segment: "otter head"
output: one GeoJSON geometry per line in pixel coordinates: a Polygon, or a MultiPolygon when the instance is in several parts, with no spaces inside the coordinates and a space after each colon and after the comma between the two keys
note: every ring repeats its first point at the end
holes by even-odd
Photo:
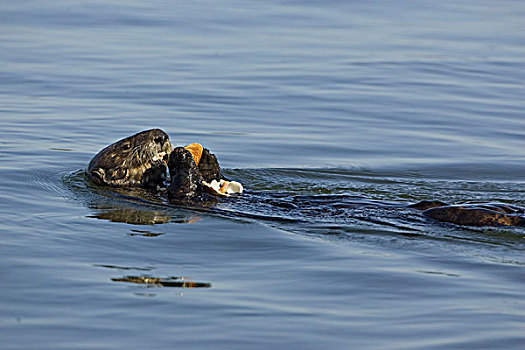
{"type": "Polygon", "coordinates": [[[148,188],[154,188],[162,183],[165,178],[166,171],[165,156],[170,153],[172,147],[169,140],[169,136],[163,131],[158,129],[144,131],[118,141],[108,146],[95,155],[89,164],[87,170],[88,175],[93,182],[97,184],[116,186],[129,187],[137,186],[148,188]]]}

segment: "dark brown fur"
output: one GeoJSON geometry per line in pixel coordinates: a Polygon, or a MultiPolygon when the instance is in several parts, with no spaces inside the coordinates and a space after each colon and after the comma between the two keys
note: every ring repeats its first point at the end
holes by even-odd
{"type": "Polygon", "coordinates": [[[424,201],[408,206],[413,208],[423,210],[424,215],[436,220],[441,221],[448,222],[460,225],[479,226],[504,226],[525,225],[524,211],[520,208],[499,203],[484,203],[480,202],[457,205],[449,205],[445,203],[437,201],[424,201]]]}
{"type": "Polygon", "coordinates": [[[88,165],[87,172],[88,176],[95,184],[125,187],[133,187],[154,188],[160,186],[165,178],[166,170],[166,165],[162,159],[153,160],[162,152],[170,153],[171,147],[168,135],[163,131],[159,129],[151,129],[136,134],[118,141],[108,146],[95,155],[88,165]]]}
{"type": "Polygon", "coordinates": [[[168,198],[172,201],[182,201],[194,198],[200,196],[202,193],[202,177],[190,152],[182,147],[176,147],[170,155],[168,165],[171,179],[168,189],[168,198]]]}
{"type": "Polygon", "coordinates": [[[176,147],[170,155],[168,165],[171,179],[168,189],[168,197],[171,202],[185,201],[191,199],[203,199],[203,190],[202,181],[210,182],[213,180],[220,180],[222,177],[220,167],[216,157],[208,149],[204,149],[198,167],[196,164],[190,152],[182,147],[176,147]]]}
{"type": "Polygon", "coordinates": [[[223,178],[216,156],[209,151],[208,149],[204,149],[200,160],[198,165],[198,169],[200,173],[203,178],[203,180],[209,183],[214,180],[218,181],[223,178]]]}

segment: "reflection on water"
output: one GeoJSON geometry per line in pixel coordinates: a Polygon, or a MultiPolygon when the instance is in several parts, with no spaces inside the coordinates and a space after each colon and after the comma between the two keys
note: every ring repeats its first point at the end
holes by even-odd
{"type": "MultiPolygon", "coordinates": [[[[92,184],[87,177],[84,170],[77,170],[64,175],[53,174],[49,176],[61,177],[63,183],[70,191],[68,197],[72,196],[74,200],[83,203],[92,210],[93,214],[87,215],[87,217],[134,225],[151,225],[171,223],[189,224],[198,222],[201,218],[191,211],[182,211],[174,206],[166,206],[166,200],[163,192],[156,192],[138,188],[122,188],[99,186],[92,184]]],[[[48,177],[34,181],[38,184],[48,181],[48,177]]],[[[152,233],[136,231],[136,234],[151,236],[152,233]]],[[[215,202],[211,201],[202,204],[206,206],[212,206],[215,202]]]]}
{"type": "MultiPolygon", "coordinates": [[[[187,214],[180,212],[170,214],[170,213],[162,211],[136,208],[122,208],[118,206],[123,204],[121,203],[114,208],[92,208],[97,212],[92,215],[88,215],[88,217],[97,219],[108,220],[114,222],[126,223],[134,225],[151,225],[171,223],[192,224],[201,220],[201,217],[189,212],[187,214]]],[[[159,235],[147,231],[137,230],[133,230],[131,231],[141,235],[148,236],[159,235]]]]}
{"type": "Polygon", "coordinates": [[[144,284],[149,286],[164,287],[191,288],[211,288],[211,283],[190,281],[185,277],[167,277],[163,278],[155,277],[147,275],[143,275],[139,276],[125,276],[117,278],[110,279],[115,282],[123,282],[139,284],[144,284]]]}
{"type": "Polygon", "coordinates": [[[114,208],[116,209],[105,209],[93,215],[91,215],[88,217],[118,222],[131,224],[138,225],[145,225],[164,224],[170,222],[171,219],[172,218],[165,213],[158,211],[129,209],[129,208],[124,209],[120,208],[120,209],[114,208]]]}
{"type": "Polygon", "coordinates": [[[128,235],[133,236],[152,237],[156,237],[161,236],[166,234],[164,233],[158,233],[145,230],[137,230],[135,229],[130,231],[133,232],[128,235]]]}

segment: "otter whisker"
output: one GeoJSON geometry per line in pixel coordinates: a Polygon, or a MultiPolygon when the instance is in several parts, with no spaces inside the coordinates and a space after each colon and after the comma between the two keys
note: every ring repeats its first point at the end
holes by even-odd
{"type": "Polygon", "coordinates": [[[141,148],[142,150],[142,145],[138,145],[132,149],[131,158],[133,162],[133,163],[137,164],[141,163],[142,157],[142,153],[141,148]]]}

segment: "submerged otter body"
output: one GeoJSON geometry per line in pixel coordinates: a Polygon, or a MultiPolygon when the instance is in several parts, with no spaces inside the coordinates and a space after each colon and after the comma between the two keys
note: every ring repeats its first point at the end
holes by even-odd
{"type": "MultiPolygon", "coordinates": [[[[130,137],[118,141],[101,150],[90,162],[87,169],[88,176],[96,184],[127,187],[140,187],[152,189],[158,189],[164,185],[167,168],[171,176],[167,191],[168,201],[176,203],[202,200],[206,198],[203,184],[224,179],[216,157],[207,149],[203,149],[198,161],[187,148],[179,147],[172,150],[168,135],[160,129],[153,129],[138,133],[130,137]],[[165,163],[169,153],[169,160],[165,163]]],[[[406,207],[422,211],[423,215],[436,220],[460,225],[479,226],[500,226],[525,225],[525,209],[499,203],[469,203],[458,205],[452,205],[439,201],[429,201],[425,200],[406,207]]]]}
{"type": "Polygon", "coordinates": [[[444,203],[440,203],[435,206],[426,208],[423,212],[424,215],[433,219],[440,221],[448,222],[460,225],[477,226],[506,226],[525,225],[524,209],[513,206],[497,203],[468,203],[457,205],[448,205],[444,203]]]}
{"type": "Polygon", "coordinates": [[[168,135],[163,131],[159,129],[151,129],[136,134],[118,141],[101,150],[90,162],[87,168],[87,173],[89,177],[95,184],[125,187],[139,187],[155,189],[157,186],[161,186],[166,177],[166,166],[163,159],[171,150],[171,146],[168,135]]]}

